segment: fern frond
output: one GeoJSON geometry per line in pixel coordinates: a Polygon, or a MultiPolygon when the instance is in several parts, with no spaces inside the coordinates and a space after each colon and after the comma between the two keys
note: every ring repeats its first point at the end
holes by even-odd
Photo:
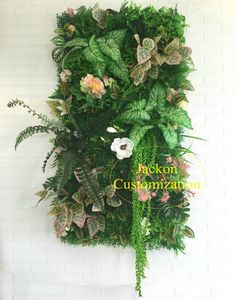
{"type": "Polygon", "coordinates": [[[19,145],[26,139],[36,134],[41,133],[48,133],[50,129],[49,127],[45,126],[37,125],[39,126],[32,126],[28,127],[18,134],[17,139],[16,137],[15,150],[16,150],[19,145]]]}
{"type": "Polygon", "coordinates": [[[68,152],[64,152],[57,156],[57,169],[55,177],[56,177],[57,187],[57,191],[59,194],[70,178],[73,177],[73,173],[78,163],[78,156],[74,153],[70,152],[66,151],[68,152]]]}
{"type": "Polygon", "coordinates": [[[57,147],[56,146],[52,148],[47,154],[44,160],[42,169],[43,171],[44,174],[45,172],[46,166],[48,161],[53,154],[55,150],[57,147]]]}
{"type": "Polygon", "coordinates": [[[104,208],[104,204],[103,195],[100,189],[99,183],[97,178],[97,174],[90,170],[89,169],[87,165],[84,164],[80,166],[74,171],[75,176],[80,183],[81,183],[88,197],[95,203],[96,207],[100,208],[103,212],[104,208]]]}
{"type": "Polygon", "coordinates": [[[51,128],[52,131],[63,131],[65,128],[63,124],[59,121],[58,120],[50,119],[45,115],[40,113],[38,113],[29,106],[22,101],[16,98],[15,100],[11,100],[7,105],[10,109],[11,108],[18,106],[22,106],[22,107],[27,109],[29,114],[33,114],[32,115],[37,117],[42,123],[44,125],[51,128]]]}

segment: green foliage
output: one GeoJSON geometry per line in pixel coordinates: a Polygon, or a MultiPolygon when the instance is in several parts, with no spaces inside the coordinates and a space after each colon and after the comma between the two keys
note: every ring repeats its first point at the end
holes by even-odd
{"type": "Polygon", "coordinates": [[[18,134],[17,139],[16,137],[15,149],[17,149],[17,148],[24,140],[29,138],[36,134],[41,133],[48,133],[49,131],[49,127],[45,126],[37,125],[39,126],[30,126],[28,127],[18,134]]]}
{"type": "MultiPolygon", "coordinates": [[[[53,156],[54,175],[48,178],[43,185],[44,190],[37,193],[41,201],[47,199],[51,201],[51,215],[55,217],[54,227],[57,237],[65,243],[76,245],[100,245],[134,247],[136,254],[136,289],[141,296],[141,285],[147,263],[147,250],[163,248],[184,251],[184,237],[194,238],[194,232],[186,225],[189,215],[189,206],[188,191],[169,190],[169,200],[163,201],[164,191],[144,191],[149,197],[146,201],[141,198],[139,188],[130,192],[124,188],[116,189],[113,184],[114,179],[120,178],[126,181],[159,180],[159,177],[137,174],[138,165],[151,166],[155,164],[165,165],[167,157],[173,158],[176,164],[185,163],[184,154],[193,152],[188,148],[184,148],[181,143],[185,137],[195,138],[184,133],[185,128],[192,129],[191,120],[181,104],[187,101],[186,91],[193,90],[191,83],[187,77],[193,69],[191,58],[191,49],[185,45],[184,31],[186,27],[185,17],[179,14],[176,8],[162,8],[158,10],[152,6],[144,7],[134,4],[123,3],[119,11],[103,9],[97,5],[93,8],[80,7],[71,17],[65,12],[57,16],[56,36],[51,40],[54,46],[52,56],[57,65],[58,77],[58,85],[48,104],[55,119],[40,114],[18,99],[9,102],[8,107],[22,106],[40,121],[43,125],[30,126],[17,136],[16,147],[25,139],[37,133],[47,133],[52,132],[56,135],[50,142],[52,146],[43,163],[43,172],[49,159],[53,156]],[[119,161],[110,149],[114,139],[128,137],[133,143],[132,155],[119,161]]],[[[188,172],[184,176],[179,172],[172,180],[182,177],[185,181],[189,177],[188,172]]]]}

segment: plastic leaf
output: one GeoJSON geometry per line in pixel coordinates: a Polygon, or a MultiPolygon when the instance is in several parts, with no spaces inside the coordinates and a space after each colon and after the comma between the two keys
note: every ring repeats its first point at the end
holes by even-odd
{"type": "Polygon", "coordinates": [[[154,127],[150,125],[146,126],[143,126],[137,125],[135,126],[134,126],[130,133],[129,137],[132,141],[134,143],[134,147],[136,148],[148,130],[152,129],[154,127]]]}
{"type": "Polygon", "coordinates": [[[187,237],[191,238],[195,238],[195,235],[193,231],[190,227],[186,226],[185,227],[183,231],[183,232],[187,237]]]}
{"type": "Polygon", "coordinates": [[[192,129],[191,119],[189,117],[186,111],[181,108],[171,108],[167,113],[163,115],[164,118],[169,121],[174,122],[181,126],[185,127],[189,129],[192,129]]]}
{"type": "Polygon", "coordinates": [[[174,52],[179,50],[180,44],[179,40],[180,39],[176,38],[166,46],[164,50],[165,53],[170,55],[171,54],[174,52]]]}
{"type": "Polygon", "coordinates": [[[73,221],[79,228],[83,228],[86,220],[86,215],[84,211],[82,212],[75,212],[73,217],[73,221]]]}
{"type": "Polygon", "coordinates": [[[176,65],[180,64],[182,60],[182,56],[176,51],[176,52],[171,53],[171,55],[170,55],[165,58],[165,62],[170,65],[176,65]]]}
{"type": "Polygon", "coordinates": [[[155,48],[155,42],[154,40],[149,38],[145,38],[142,43],[143,47],[148,50],[151,51],[155,48]]]}
{"type": "Polygon", "coordinates": [[[160,124],[159,126],[162,131],[164,138],[166,142],[170,148],[171,149],[175,148],[177,146],[178,140],[177,133],[171,128],[164,126],[166,125],[160,124]]]}
{"type": "Polygon", "coordinates": [[[179,53],[184,61],[188,59],[191,55],[192,53],[192,49],[189,47],[185,46],[181,46],[178,52],[179,52],[179,53]]]}
{"type": "Polygon", "coordinates": [[[137,56],[138,64],[143,64],[148,61],[151,57],[150,51],[143,47],[139,45],[138,44],[137,51],[137,56]]]}
{"type": "Polygon", "coordinates": [[[157,66],[154,66],[149,70],[148,75],[149,76],[154,79],[157,79],[158,78],[158,74],[159,70],[157,66]]]}
{"type": "Polygon", "coordinates": [[[122,205],[122,203],[119,197],[115,195],[112,197],[108,197],[106,201],[108,205],[112,206],[113,207],[120,207],[118,206],[122,205]]]}
{"type": "Polygon", "coordinates": [[[90,218],[87,220],[87,224],[89,232],[90,238],[93,238],[99,230],[100,226],[100,225],[99,221],[95,218],[90,218]]]}
{"type": "Polygon", "coordinates": [[[99,224],[99,229],[100,231],[104,231],[105,229],[105,220],[104,216],[100,215],[96,217],[97,220],[99,224]]]}
{"type": "Polygon", "coordinates": [[[157,109],[159,113],[162,113],[166,108],[166,93],[164,89],[160,84],[156,84],[152,89],[150,92],[149,97],[145,110],[149,112],[153,110],[153,109],[157,109]]]}
{"type": "Polygon", "coordinates": [[[68,223],[68,208],[65,206],[63,206],[63,207],[59,213],[56,217],[56,220],[54,222],[54,227],[56,234],[57,238],[60,238],[64,232],[66,227],[68,223]]]}

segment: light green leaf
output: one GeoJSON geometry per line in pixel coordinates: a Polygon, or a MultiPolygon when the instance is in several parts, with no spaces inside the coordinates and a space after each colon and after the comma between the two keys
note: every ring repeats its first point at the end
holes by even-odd
{"type": "Polygon", "coordinates": [[[192,129],[191,119],[189,117],[186,111],[181,108],[171,108],[167,113],[162,116],[168,121],[174,122],[181,126],[185,127],[189,129],[192,129]]]}
{"type": "Polygon", "coordinates": [[[135,125],[132,129],[130,133],[129,137],[132,141],[134,143],[134,147],[137,147],[139,143],[142,139],[148,130],[152,129],[154,127],[150,125],[151,126],[145,126],[135,125]]]}
{"type": "Polygon", "coordinates": [[[120,50],[118,44],[114,41],[116,40],[110,39],[105,42],[104,39],[101,39],[99,43],[99,48],[103,53],[105,55],[115,62],[118,62],[122,60],[120,50]]]}
{"type": "Polygon", "coordinates": [[[117,63],[110,60],[108,63],[107,67],[109,72],[115,77],[120,79],[121,80],[126,83],[129,83],[129,73],[127,68],[123,61],[117,62],[117,63]]]}
{"type": "Polygon", "coordinates": [[[132,109],[134,110],[129,110],[120,115],[119,121],[129,124],[131,124],[142,121],[148,121],[150,120],[150,116],[149,113],[144,110],[136,110],[132,109]]]}
{"type": "Polygon", "coordinates": [[[156,84],[152,89],[150,92],[149,98],[146,106],[145,109],[148,112],[150,112],[156,108],[159,113],[163,113],[165,111],[166,107],[166,93],[164,89],[160,84],[156,84]]]}
{"type": "Polygon", "coordinates": [[[145,48],[150,51],[152,51],[155,47],[155,41],[152,39],[148,38],[144,38],[143,43],[142,43],[144,48],[145,48]]]}
{"type": "Polygon", "coordinates": [[[108,197],[106,201],[108,205],[109,205],[113,207],[118,207],[122,205],[122,203],[120,199],[117,195],[112,196],[114,197],[108,197]]]}
{"type": "Polygon", "coordinates": [[[111,39],[115,40],[115,41],[118,45],[120,47],[122,46],[124,38],[125,38],[127,30],[126,29],[122,29],[120,30],[116,30],[109,32],[105,35],[105,39],[107,40],[111,39]]]}
{"type": "Polygon", "coordinates": [[[166,54],[170,55],[171,54],[176,51],[178,51],[180,46],[180,42],[178,38],[176,38],[168,44],[165,48],[164,50],[166,54]]]}
{"type": "Polygon", "coordinates": [[[169,128],[162,124],[159,124],[159,128],[161,129],[165,140],[169,147],[172,149],[176,147],[178,142],[178,137],[176,132],[171,128],[169,128]]]}
{"type": "Polygon", "coordinates": [[[143,47],[139,45],[138,44],[137,51],[137,56],[138,64],[144,64],[146,62],[150,59],[151,59],[151,56],[150,51],[143,47]]]}
{"type": "Polygon", "coordinates": [[[62,46],[65,42],[64,38],[61,36],[57,36],[51,39],[51,40],[54,45],[58,46],[62,46]]]}
{"type": "Polygon", "coordinates": [[[87,47],[88,45],[88,43],[86,39],[82,38],[75,38],[69,41],[64,44],[63,49],[64,49],[72,47],[87,47]]]}
{"type": "Polygon", "coordinates": [[[140,110],[144,109],[144,108],[146,104],[146,100],[144,99],[140,99],[142,100],[134,101],[132,102],[127,105],[126,108],[129,110],[140,110]]]}

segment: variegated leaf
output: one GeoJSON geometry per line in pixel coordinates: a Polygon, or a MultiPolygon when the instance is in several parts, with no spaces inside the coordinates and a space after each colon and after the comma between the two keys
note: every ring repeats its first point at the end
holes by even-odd
{"type": "Polygon", "coordinates": [[[154,38],[155,43],[158,44],[159,40],[160,41],[162,37],[162,35],[158,35],[158,36],[154,38]]]}
{"type": "Polygon", "coordinates": [[[182,59],[181,55],[177,52],[173,52],[172,54],[167,57],[166,56],[165,62],[170,65],[177,65],[181,63],[182,59]]]}
{"type": "Polygon", "coordinates": [[[90,198],[86,198],[85,201],[85,205],[88,206],[88,205],[93,204],[94,201],[90,198]]]}
{"type": "Polygon", "coordinates": [[[86,194],[83,187],[81,186],[76,193],[73,194],[72,199],[81,204],[85,203],[84,202],[85,196],[86,194]]]}
{"type": "Polygon", "coordinates": [[[180,42],[178,38],[176,38],[172,41],[165,47],[164,52],[169,55],[176,51],[178,51],[180,46],[180,42]]]}
{"type": "Polygon", "coordinates": [[[86,213],[83,211],[82,213],[76,212],[75,212],[73,217],[73,221],[78,227],[82,229],[84,226],[86,219],[86,213]]]}
{"type": "Polygon", "coordinates": [[[104,216],[100,215],[98,216],[96,217],[98,218],[96,218],[99,224],[99,229],[100,231],[104,231],[105,229],[105,220],[104,216]]]}
{"type": "Polygon", "coordinates": [[[102,29],[106,28],[105,27],[108,15],[108,12],[107,11],[100,8],[99,7],[97,3],[94,8],[92,10],[92,14],[93,18],[97,21],[97,25],[102,29]]]}
{"type": "Polygon", "coordinates": [[[165,61],[165,60],[164,56],[161,55],[155,51],[152,51],[151,53],[152,57],[151,55],[151,61],[152,65],[162,65],[165,61]]]}
{"type": "Polygon", "coordinates": [[[137,51],[137,56],[138,64],[141,64],[139,65],[143,64],[148,61],[151,57],[150,51],[143,47],[139,45],[138,44],[137,51]]]}
{"type": "Polygon", "coordinates": [[[183,61],[187,60],[191,55],[192,53],[192,49],[189,47],[185,46],[181,46],[178,52],[179,52],[181,56],[183,61]]]}
{"type": "Polygon", "coordinates": [[[93,238],[99,230],[100,225],[98,220],[97,220],[94,218],[90,218],[87,220],[87,224],[89,232],[90,238],[93,238]]]}
{"type": "Polygon", "coordinates": [[[149,61],[142,65],[144,71],[147,71],[151,69],[152,64],[150,60],[149,61]]]}
{"type": "Polygon", "coordinates": [[[142,66],[138,65],[132,70],[134,71],[132,71],[130,76],[134,79],[134,84],[137,86],[144,81],[145,75],[145,71],[142,66]]]}
{"type": "Polygon", "coordinates": [[[109,185],[105,188],[105,192],[107,197],[113,197],[115,195],[116,189],[112,183],[111,185],[109,185]]]}
{"type": "Polygon", "coordinates": [[[57,238],[60,238],[64,232],[68,223],[68,208],[64,205],[58,214],[57,213],[56,220],[54,222],[54,227],[56,234],[57,238]]]}
{"type": "Polygon", "coordinates": [[[72,223],[74,214],[72,209],[68,209],[67,227],[70,228],[72,223]]]}
{"type": "Polygon", "coordinates": [[[155,47],[155,42],[154,40],[149,38],[145,38],[142,43],[143,47],[149,51],[152,51],[155,47]]]}
{"type": "Polygon", "coordinates": [[[109,205],[113,207],[118,207],[122,205],[122,203],[119,197],[115,195],[112,197],[108,197],[106,201],[108,205],[109,205]]]}
{"type": "Polygon", "coordinates": [[[47,190],[43,190],[38,192],[36,194],[34,194],[40,198],[40,200],[44,200],[46,197],[48,193],[48,191],[47,190]]]}
{"type": "Polygon", "coordinates": [[[158,67],[157,66],[153,66],[149,71],[148,74],[151,78],[156,79],[158,78],[158,67]]]}
{"type": "Polygon", "coordinates": [[[102,210],[102,208],[97,206],[95,203],[94,203],[92,207],[92,211],[95,212],[101,212],[102,210]]]}

